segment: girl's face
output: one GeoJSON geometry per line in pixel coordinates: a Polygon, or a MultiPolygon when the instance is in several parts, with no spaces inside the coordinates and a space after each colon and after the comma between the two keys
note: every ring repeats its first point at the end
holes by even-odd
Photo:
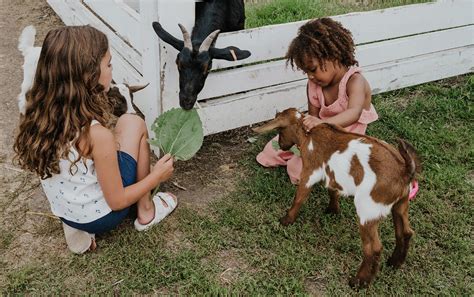
{"type": "Polygon", "coordinates": [[[100,65],[100,71],[101,71],[99,79],[99,84],[101,84],[104,88],[106,93],[107,92],[109,91],[112,79],[112,70],[111,57],[110,50],[108,50],[102,59],[100,65]]]}
{"type": "Polygon", "coordinates": [[[331,85],[335,83],[336,78],[342,69],[338,63],[331,61],[325,61],[325,68],[324,71],[322,67],[315,58],[311,59],[306,59],[305,64],[305,69],[301,69],[307,74],[309,80],[321,87],[326,87],[331,85]]]}

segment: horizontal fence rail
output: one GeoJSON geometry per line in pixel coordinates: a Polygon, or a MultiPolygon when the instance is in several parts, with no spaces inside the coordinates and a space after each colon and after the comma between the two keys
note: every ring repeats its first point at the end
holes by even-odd
{"type": "MultiPolygon", "coordinates": [[[[363,12],[358,12],[330,17],[340,22],[352,32],[356,45],[356,57],[375,94],[474,71],[474,2],[469,0],[448,0],[363,12]]],[[[138,83],[151,83],[148,87],[136,95],[135,102],[144,113],[149,126],[159,114],[178,105],[179,82],[175,62],[177,50],[159,40],[151,27],[152,21],[160,21],[164,28],[178,38],[182,36],[177,24],[182,23],[190,31],[194,22],[194,0],[171,1],[167,0],[46,0],[67,25],[91,24],[107,34],[113,55],[114,79],[119,82],[138,83]]],[[[251,51],[252,55],[246,59],[239,61],[214,60],[212,70],[201,93],[198,97],[200,107],[198,111],[204,124],[205,134],[211,134],[271,119],[277,111],[293,106],[306,111],[306,78],[303,73],[286,66],[284,58],[289,44],[296,35],[299,28],[305,21],[274,25],[220,34],[215,47],[226,47],[232,45],[251,51]]]]}

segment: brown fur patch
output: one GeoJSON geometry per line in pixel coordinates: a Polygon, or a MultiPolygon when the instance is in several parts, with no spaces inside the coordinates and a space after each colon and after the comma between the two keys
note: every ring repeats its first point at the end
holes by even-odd
{"type": "Polygon", "coordinates": [[[363,167],[362,166],[356,154],[352,158],[350,167],[350,171],[349,173],[354,179],[355,185],[357,186],[362,182],[364,175],[363,167]]]}
{"type": "Polygon", "coordinates": [[[325,169],[327,177],[328,175],[329,180],[328,184],[328,188],[336,190],[343,190],[343,188],[336,182],[335,177],[334,171],[333,171],[328,167],[330,166],[326,166],[325,169]]]}

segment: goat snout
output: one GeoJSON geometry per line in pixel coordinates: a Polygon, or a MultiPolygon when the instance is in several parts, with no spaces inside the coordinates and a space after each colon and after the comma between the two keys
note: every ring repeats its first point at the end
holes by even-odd
{"type": "Polygon", "coordinates": [[[197,96],[189,96],[185,95],[180,92],[179,97],[179,102],[181,107],[186,110],[189,110],[193,108],[197,99],[197,96]]]}

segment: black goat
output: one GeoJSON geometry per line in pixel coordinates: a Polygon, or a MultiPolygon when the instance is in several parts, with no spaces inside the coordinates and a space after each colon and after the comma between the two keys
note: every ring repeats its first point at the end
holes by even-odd
{"type": "Polygon", "coordinates": [[[244,4],[243,0],[210,0],[200,3],[196,3],[197,7],[195,24],[191,36],[181,24],[178,24],[183,34],[183,41],[176,38],[163,29],[161,25],[157,22],[153,22],[153,27],[157,35],[165,42],[171,45],[179,51],[176,61],[179,73],[179,84],[180,88],[179,97],[179,103],[182,108],[187,110],[192,109],[197,99],[197,96],[204,86],[205,81],[212,66],[212,59],[222,59],[230,61],[234,61],[244,59],[250,56],[250,52],[246,50],[241,50],[237,47],[231,46],[224,48],[215,48],[214,45],[219,32],[226,32],[239,30],[244,28],[245,15],[244,4]]]}

